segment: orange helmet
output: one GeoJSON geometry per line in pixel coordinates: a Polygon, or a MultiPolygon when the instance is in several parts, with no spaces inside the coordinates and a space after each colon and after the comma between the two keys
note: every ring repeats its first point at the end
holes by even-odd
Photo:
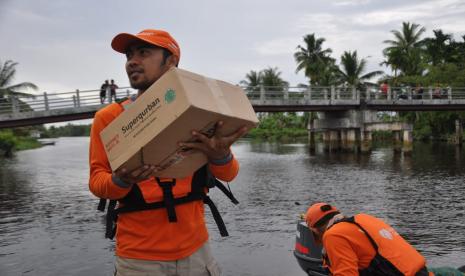
{"type": "Polygon", "coordinates": [[[310,228],[316,228],[316,225],[325,218],[331,214],[336,214],[340,213],[338,209],[326,203],[316,203],[311,206],[308,209],[305,216],[305,220],[307,224],[310,228]]]}

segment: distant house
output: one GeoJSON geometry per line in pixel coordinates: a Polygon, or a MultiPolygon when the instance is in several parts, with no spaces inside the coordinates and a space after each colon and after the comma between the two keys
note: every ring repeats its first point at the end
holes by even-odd
{"type": "Polygon", "coordinates": [[[30,133],[30,137],[35,138],[40,138],[41,136],[41,135],[40,131],[36,130],[32,130],[30,133]]]}

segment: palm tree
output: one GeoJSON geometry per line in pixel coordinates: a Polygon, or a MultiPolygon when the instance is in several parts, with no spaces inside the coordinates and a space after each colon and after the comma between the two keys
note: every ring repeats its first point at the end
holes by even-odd
{"type": "Polygon", "coordinates": [[[261,72],[256,72],[258,71],[251,70],[250,72],[246,74],[245,79],[245,80],[240,81],[240,85],[242,85],[246,87],[245,90],[249,93],[256,92],[260,91],[260,86],[262,82],[262,76],[261,72]]]}
{"type": "Polygon", "coordinates": [[[283,80],[280,75],[281,75],[277,67],[271,68],[273,67],[269,67],[261,71],[262,81],[263,86],[267,87],[267,91],[283,91],[285,87],[286,87],[290,86],[288,82],[283,80]]]}
{"type": "Polygon", "coordinates": [[[392,48],[390,49],[384,49],[383,53],[387,59],[380,63],[380,65],[384,65],[389,68],[389,65],[394,72],[393,82],[395,86],[395,83],[396,85],[399,70],[400,70],[399,66],[403,63],[404,60],[401,51],[397,48],[392,48]]]}
{"type": "Polygon", "coordinates": [[[346,83],[350,85],[359,87],[363,84],[368,80],[376,76],[380,75],[384,73],[383,71],[374,71],[364,74],[363,74],[366,68],[366,60],[362,58],[360,61],[357,55],[357,51],[352,52],[350,51],[345,51],[341,57],[341,66],[339,70],[340,80],[342,83],[346,83]]]}
{"type": "Polygon", "coordinates": [[[387,57],[386,61],[392,65],[393,70],[399,69],[404,75],[421,75],[423,70],[421,63],[421,47],[422,42],[420,38],[426,29],[417,24],[408,22],[402,22],[402,31],[394,30],[391,31],[395,38],[394,40],[386,40],[383,42],[389,45],[389,46],[383,50],[383,54],[387,57]]]}
{"type": "Polygon", "coordinates": [[[3,63],[3,66],[0,61],[0,98],[10,98],[13,96],[18,96],[30,98],[34,98],[35,96],[31,94],[23,92],[20,92],[20,90],[27,89],[32,89],[36,90],[39,88],[35,84],[28,82],[24,82],[17,84],[12,84],[16,71],[15,67],[19,64],[10,60],[8,60],[3,63]]]}
{"type": "MultiPolygon", "coordinates": [[[[32,83],[28,82],[24,82],[17,84],[12,84],[16,71],[15,67],[18,63],[14,62],[10,60],[8,60],[2,65],[0,61],[0,104],[3,104],[0,107],[0,113],[7,113],[11,112],[12,107],[13,103],[13,98],[19,97],[28,98],[34,98],[35,96],[31,94],[19,91],[28,88],[36,90],[38,89],[36,85],[32,83]]],[[[19,103],[19,109],[23,111],[27,111],[32,110],[28,104],[21,100],[17,99],[19,103]]]]}
{"type": "Polygon", "coordinates": [[[448,60],[451,51],[450,46],[452,42],[452,34],[444,34],[442,30],[438,29],[433,31],[435,38],[427,38],[423,40],[423,44],[425,47],[425,51],[429,62],[434,66],[444,63],[448,60]]]}
{"type": "Polygon", "coordinates": [[[316,38],[314,34],[305,35],[303,39],[305,43],[305,46],[297,45],[297,51],[294,55],[295,60],[297,63],[296,73],[304,69],[304,73],[310,80],[310,84],[315,85],[320,84],[321,78],[321,72],[329,63],[333,59],[329,56],[332,52],[331,48],[323,49],[322,45],[326,39],[322,38],[316,38]]]}

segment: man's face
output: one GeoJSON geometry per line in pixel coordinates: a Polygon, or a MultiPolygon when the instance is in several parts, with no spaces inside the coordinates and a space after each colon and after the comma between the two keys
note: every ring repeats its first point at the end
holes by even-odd
{"type": "Polygon", "coordinates": [[[309,225],[309,228],[313,235],[314,239],[314,240],[316,243],[317,244],[322,244],[322,241],[323,235],[325,231],[324,227],[310,227],[309,225]]]}
{"type": "Polygon", "coordinates": [[[126,62],[126,71],[132,88],[144,91],[149,87],[157,80],[171,67],[169,62],[163,63],[163,49],[142,42],[138,42],[131,45],[126,52],[127,61],[126,62]]]}

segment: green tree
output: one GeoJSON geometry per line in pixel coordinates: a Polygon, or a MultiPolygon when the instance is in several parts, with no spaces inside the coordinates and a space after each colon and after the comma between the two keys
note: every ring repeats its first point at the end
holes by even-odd
{"type": "Polygon", "coordinates": [[[10,60],[8,60],[2,65],[0,61],[0,98],[8,98],[14,96],[18,96],[32,98],[34,97],[34,95],[20,91],[26,89],[32,89],[36,90],[39,88],[35,84],[28,82],[24,82],[17,84],[12,84],[16,71],[15,67],[19,64],[10,60]]]}
{"type": "Polygon", "coordinates": [[[283,91],[285,87],[289,87],[289,83],[281,78],[281,73],[278,69],[277,67],[271,68],[273,67],[269,67],[261,71],[262,81],[263,86],[265,86],[267,91],[283,91]]]}
{"type": "MultiPolygon", "coordinates": [[[[34,98],[35,96],[31,94],[25,92],[21,92],[21,90],[28,89],[32,89],[36,90],[38,89],[36,85],[32,83],[28,82],[24,82],[17,84],[12,84],[16,73],[16,67],[18,63],[8,60],[2,64],[0,61],[0,113],[10,113],[12,107],[13,97],[34,98]]],[[[31,110],[30,106],[23,101],[18,99],[18,102],[20,110],[31,110]]]]}
{"type": "Polygon", "coordinates": [[[450,46],[452,39],[452,34],[444,34],[442,30],[433,30],[435,38],[426,38],[422,41],[425,48],[426,58],[427,56],[427,62],[434,66],[445,63],[449,58],[450,53],[451,54],[452,50],[450,46]]]}
{"type": "Polygon", "coordinates": [[[399,67],[403,62],[404,58],[400,49],[396,48],[390,48],[384,50],[383,53],[386,59],[382,62],[381,63],[380,65],[384,65],[387,67],[391,67],[392,70],[394,74],[393,79],[394,85],[396,85],[398,74],[400,69],[399,67]]]}
{"type": "Polygon", "coordinates": [[[322,43],[323,44],[325,40],[324,38],[316,38],[314,34],[311,34],[304,36],[304,46],[298,45],[297,48],[297,52],[294,53],[294,57],[297,64],[296,73],[303,70],[306,77],[310,78],[310,85],[322,85],[322,79],[326,74],[326,79],[335,71],[327,70],[335,68],[330,65],[334,64],[334,60],[329,56],[332,52],[331,48],[323,49],[322,43]]]}
{"type": "Polygon", "coordinates": [[[363,74],[366,69],[366,59],[359,59],[357,55],[357,51],[352,52],[350,51],[345,51],[341,57],[341,65],[339,71],[341,83],[346,83],[350,85],[359,87],[365,83],[368,80],[376,76],[380,75],[384,73],[383,71],[374,71],[364,74],[363,74]]]}
{"type": "Polygon", "coordinates": [[[391,32],[394,36],[394,40],[385,40],[384,43],[388,44],[388,47],[383,50],[383,53],[386,58],[386,63],[390,65],[393,70],[400,70],[403,75],[420,75],[423,73],[423,69],[421,57],[421,48],[422,42],[421,37],[426,29],[417,24],[403,21],[401,30],[392,30],[391,32]]]}
{"type": "Polygon", "coordinates": [[[251,70],[250,72],[246,74],[245,79],[245,80],[240,81],[240,85],[245,86],[245,89],[248,93],[261,91],[260,90],[260,86],[262,83],[262,73],[257,71],[251,70]]]}

